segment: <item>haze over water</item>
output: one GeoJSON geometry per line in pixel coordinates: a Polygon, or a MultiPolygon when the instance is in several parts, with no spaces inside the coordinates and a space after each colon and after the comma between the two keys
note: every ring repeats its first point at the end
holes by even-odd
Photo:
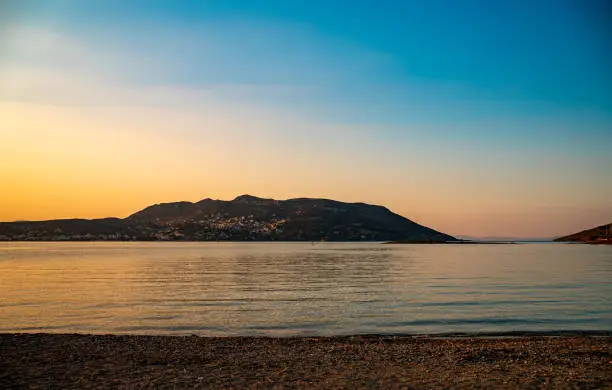
{"type": "Polygon", "coordinates": [[[497,245],[385,245],[378,243],[178,243],[23,243],[0,243],[0,332],[53,332],[159,334],[193,334],[209,336],[244,335],[290,336],[301,335],[382,334],[575,330],[612,330],[612,247],[554,244],[497,245]]]}

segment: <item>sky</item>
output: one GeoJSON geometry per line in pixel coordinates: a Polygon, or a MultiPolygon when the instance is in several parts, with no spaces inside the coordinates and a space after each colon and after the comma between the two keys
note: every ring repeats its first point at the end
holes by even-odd
{"type": "Polygon", "coordinates": [[[408,218],[449,234],[472,236],[552,237],[612,222],[612,7],[607,0],[324,1],[226,0],[213,1],[101,0],[7,0],[0,2],[0,221],[126,216],[153,203],[214,198],[230,200],[242,193],[271,198],[313,197],[380,204],[408,218]]]}

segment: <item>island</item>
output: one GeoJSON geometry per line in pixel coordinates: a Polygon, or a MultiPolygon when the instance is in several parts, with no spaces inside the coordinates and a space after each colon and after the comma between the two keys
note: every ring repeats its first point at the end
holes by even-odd
{"type": "Polygon", "coordinates": [[[329,199],[299,198],[284,200],[261,198],[249,195],[241,195],[230,201],[207,199],[194,203],[186,201],[151,205],[125,218],[83,219],[69,219],[42,221],[0,222],[0,241],[391,241],[436,243],[443,242],[458,242],[457,238],[419,224],[397,214],[382,206],[362,203],[348,203],[329,199]]]}

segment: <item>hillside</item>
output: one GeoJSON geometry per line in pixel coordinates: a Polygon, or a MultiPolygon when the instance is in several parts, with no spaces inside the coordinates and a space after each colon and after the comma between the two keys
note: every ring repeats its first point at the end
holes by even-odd
{"type": "Polygon", "coordinates": [[[591,242],[603,240],[607,239],[608,240],[612,239],[612,222],[611,224],[603,225],[566,236],[555,239],[554,241],[567,242],[591,242]]]}
{"type": "Polygon", "coordinates": [[[180,240],[203,241],[222,240],[335,241],[382,241],[397,240],[420,241],[452,241],[456,238],[418,224],[392,212],[385,207],[360,203],[347,203],[325,199],[298,198],[280,201],[243,195],[229,201],[207,199],[197,202],[178,202],[152,205],[124,219],[113,218],[92,220],[58,220],[52,221],[0,223],[0,239],[5,240],[180,240]]]}
{"type": "Polygon", "coordinates": [[[0,241],[14,240],[23,241],[64,241],[69,240],[73,241],[86,240],[142,240],[147,239],[147,235],[143,235],[138,227],[128,224],[124,220],[117,218],[107,218],[103,219],[67,219],[43,221],[0,222],[0,241]]]}

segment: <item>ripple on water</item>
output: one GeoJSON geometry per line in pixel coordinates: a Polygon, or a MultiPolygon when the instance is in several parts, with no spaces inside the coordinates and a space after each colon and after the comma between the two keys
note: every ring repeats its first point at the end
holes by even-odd
{"type": "Polygon", "coordinates": [[[14,243],[0,243],[0,331],[171,334],[233,335],[324,335],[364,333],[440,333],[489,331],[612,330],[612,248],[550,244],[499,246],[384,245],[379,243],[218,243],[172,243],[14,243]]]}

